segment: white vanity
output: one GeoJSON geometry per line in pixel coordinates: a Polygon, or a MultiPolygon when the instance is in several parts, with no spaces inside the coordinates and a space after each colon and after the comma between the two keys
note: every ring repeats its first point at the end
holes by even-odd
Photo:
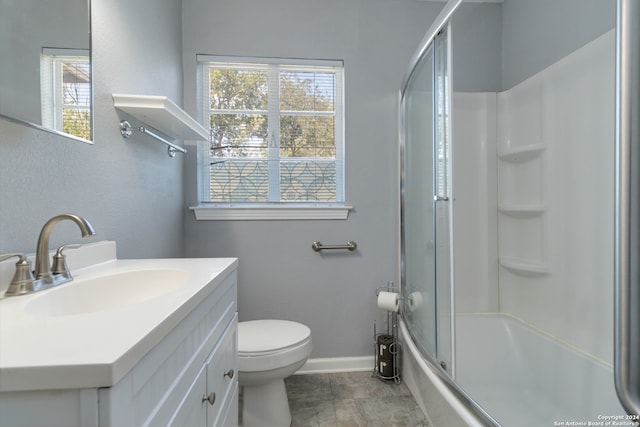
{"type": "MultiPolygon", "coordinates": [[[[236,349],[237,337],[236,280],[237,258],[118,260],[115,255],[115,242],[101,242],[68,254],[74,281],[46,291],[0,300],[0,426],[92,427],[105,426],[238,426],[238,415],[236,349]]],[[[3,262],[0,266],[0,279],[8,266],[3,262]]]]}

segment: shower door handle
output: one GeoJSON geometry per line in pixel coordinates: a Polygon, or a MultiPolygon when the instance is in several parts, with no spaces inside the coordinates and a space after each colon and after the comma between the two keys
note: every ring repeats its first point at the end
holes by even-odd
{"type": "Polygon", "coordinates": [[[629,414],[640,415],[640,149],[640,124],[637,119],[640,102],[640,3],[636,0],[617,0],[616,45],[616,73],[615,174],[615,227],[614,286],[615,290],[614,343],[614,375],[616,392],[623,407],[629,414]]]}
{"type": "Polygon", "coordinates": [[[436,195],[435,197],[434,195],[434,202],[447,201],[449,201],[449,198],[446,196],[440,196],[436,195]]]}

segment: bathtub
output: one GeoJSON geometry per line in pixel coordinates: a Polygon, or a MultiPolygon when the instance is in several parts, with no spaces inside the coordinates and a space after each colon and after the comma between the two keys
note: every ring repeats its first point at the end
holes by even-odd
{"type": "Polygon", "coordinates": [[[618,402],[614,388],[612,367],[561,342],[508,315],[493,314],[489,315],[459,315],[456,319],[456,385],[431,361],[423,357],[411,340],[405,324],[400,320],[400,332],[403,345],[403,379],[424,411],[428,414],[434,427],[496,425],[524,427],[571,425],[603,425],[617,417],[618,422],[624,421],[624,411],[618,402]]]}

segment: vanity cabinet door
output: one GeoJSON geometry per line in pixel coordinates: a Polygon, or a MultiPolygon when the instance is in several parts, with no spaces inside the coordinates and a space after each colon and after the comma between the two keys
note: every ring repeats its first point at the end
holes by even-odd
{"type": "Polygon", "coordinates": [[[217,423],[219,427],[239,427],[239,404],[238,399],[232,396],[237,396],[239,387],[237,383],[233,385],[229,395],[231,398],[228,407],[221,416],[221,420],[217,423]]]}
{"type": "Polygon", "coordinates": [[[237,314],[228,327],[216,348],[207,362],[206,374],[207,378],[207,392],[210,397],[213,392],[215,396],[215,403],[207,405],[207,426],[212,427],[218,427],[237,426],[237,420],[235,424],[227,424],[234,421],[234,417],[227,417],[227,409],[231,406],[237,406],[237,364],[236,360],[237,344],[237,314]]]}
{"type": "Polygon", "coordinates": [[[237,314],[229,324],[221,338],[203,366],[168,424],[173,427],[198,427],[202,426],[219,427],[237,427],[238,423],[237,384],[237,365],[236,360],[237,338],[237,314]]]}
{"type": "Polygon", "coordinates": [[[207,402],[205,400],[207,388],[206,383],[206,368],[204,365],[199,373],[168,425],[174,427],[197,427],[206,425],[207,408],[206,407],[207,402]]]}

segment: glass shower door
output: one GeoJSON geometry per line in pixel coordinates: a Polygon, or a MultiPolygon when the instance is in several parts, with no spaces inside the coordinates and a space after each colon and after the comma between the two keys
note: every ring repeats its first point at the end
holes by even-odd
{"type": "Polygon", "coordinates": [[[403,254],[402,278],[404,301],[404,318],[415,341],[422,352],[441,362],[442,366],[451,366],[451,284],[449,271],[448,182],[446,178],[448,167],[448,126],[447,101],[441,97],[446,94],[446,35],[441,33],[426,51],[414,69],[404,90],[401,104],[402,112],[402,247],[403,254]]]}
{"type": "Polygon", "coordinates": [[[434,178],[433,167],[434,104],[433,99],[433,50],[431,46],[425,53],[410,79],[402,99],[403,139],[403,157],[402,219],[403,280],[405,301],[404,314],[409,328],[422,351],[436,358],[435,277],[435,249],[433,195],[434,178]]]}

